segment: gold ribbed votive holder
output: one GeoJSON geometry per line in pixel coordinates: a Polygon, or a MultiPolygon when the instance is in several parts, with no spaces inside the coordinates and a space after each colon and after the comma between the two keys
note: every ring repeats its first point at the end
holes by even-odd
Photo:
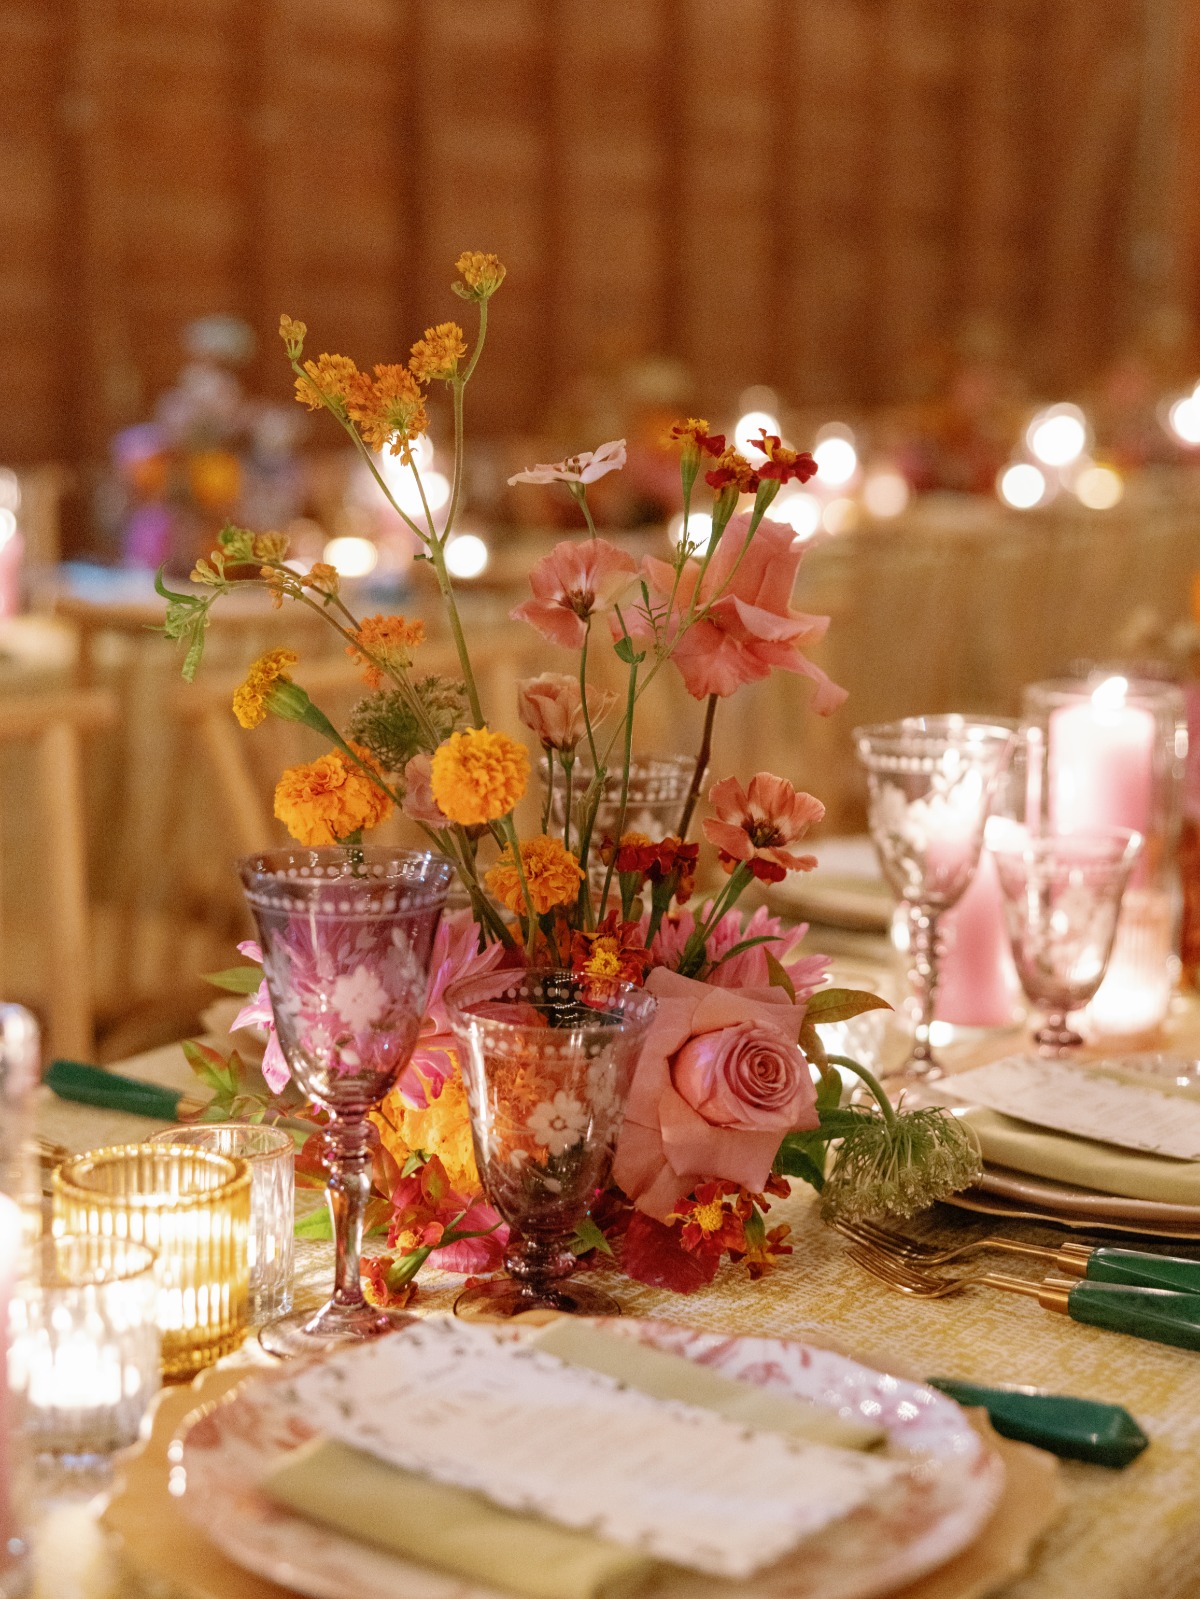
{"type": "Polygon", "coordinates": [[[57,1168],[53,1178],[54,1233],[112,1237],[145,1243],[157,1253],[158,1323],[162,1336],[162,1369],[168,1380],[190,1376],[236,1348],[246,1332],[249,1296],[250,1169],[245,1162],[202,1149],[146,1144],[115,1146],[72,1157],[57,1168]]]}

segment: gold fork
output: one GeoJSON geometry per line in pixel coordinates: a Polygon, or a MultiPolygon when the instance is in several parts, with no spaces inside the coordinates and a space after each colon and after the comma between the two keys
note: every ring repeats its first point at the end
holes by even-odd
{"type": "Polygon", "coordinates": [[[1038,1299],[1046,1308],[1066,1313],[1068,1309],[1068,1293],[1073,1284],[1048,1280],[1042,1283],[984,1270],[972,1270],[954,1277],[936,1276],[898,1259],[867,1242],[861,1241],[852,1245],[848,1251],[849,1258],[869,1273],[896,1291],[918,1298],[937,1299],[953,1296],[972,1286],[986,1286],[1038,1299]]]}
{"type": "Polygon", "coordinates": [[[968,1241],[960,1245],[942,1249],[861,1220],[856,1222],[838,1221],[833,1224],[846,1238],[884,1252],[891,1258],[923,1268],[948,1264],[982,1252],[999,1251],[1041,1260],[1074,1277],[1086,1276],[1088,1260],[1093,1251],[1091,1246],[1069,1240],[1054,1249],[993,1235],[968,1241]]]}

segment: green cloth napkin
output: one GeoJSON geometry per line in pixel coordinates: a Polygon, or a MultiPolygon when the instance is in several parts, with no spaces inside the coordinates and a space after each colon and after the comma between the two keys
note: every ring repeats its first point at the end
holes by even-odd
{"type": "MultiPolygon", "coordinates": [[[[407,1558],[534,1599],[626,1599],[649,1579],[659,1565],[647,1556],[540,1518],[510,1512],[472,1491],[440,1484],[333,1440],[318,1439],[286,1456],[260,1484],[269,1496],[301,1514],[407,1558]]],[[[813,1404],[722,1376],[687,1360],[562,1317],[537,1333],[537,1346],[567,1362],[605,1373],[641,1391],[711,1409],[747,1425],[843,1447],[866,1448],[884,1436],[880,1430],[834,1416],[813,1404]]]]}
{"type": "Polygon", "coordinates": [[[985,1162],[1104,1193],[1171,1204],[1200,1206],[1200,1161],[1181,1161],[1042,1129],[987,1109],[971,1108],[964,1116],[978,1135],[985,1162]]]}

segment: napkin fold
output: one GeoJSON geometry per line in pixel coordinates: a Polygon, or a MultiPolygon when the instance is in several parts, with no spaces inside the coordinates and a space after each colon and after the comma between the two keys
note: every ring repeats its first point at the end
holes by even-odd
{"type": "MultiPolygon", "coordinates": [[[[319,1438],[285,1456],[260,1485],[270,1497],[305,1516],[407,1558],[534,1599],[628,1599],[661,1567],[648,1556],[582,1532],[504,1509],[475,1492],[432,1481],[339,1442],[319,1438]]],[[[746,1425],[842,1447],[865,1448],[882,1438],[881,1432],[853,1419],[841,1418],[803,1400],[725,1377],[691,1361],[562,1317],[537,1333],[537,1347],[569,1363],[600,1371],[643,1392],[708,1408],[746,1425]]]]}
{"type": "Polygon", "coordinates": [[[987,1163],[1112,1195],[1171,1204],[1200,1206],[1200,1162],[1176,1160],[1036,1127],[991,1110],[976,1106],[963,1114],[978,1136],[983,1157],[987,1163]]]}

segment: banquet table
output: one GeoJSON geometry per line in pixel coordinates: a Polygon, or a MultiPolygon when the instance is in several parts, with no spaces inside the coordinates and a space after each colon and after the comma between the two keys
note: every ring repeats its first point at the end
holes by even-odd
{"type": "MultiPolygon", "coordinates": [[[[1063,1461],[1066,1510],[1041,1542],[1025,1575],[997,1592],[1002,1599],[1196,1599],[1200,1584],[1200,1359],[1191,1353],[1073,1323],[1028,1299],[977,1289],[947,1301],[921,1302],[893,1293],[850,1263],[842,1237],[822,1224],[811,1191],[797,1184],[791,1198],[772,1207],[771,1221],[791,1224],[794,1253],[774,1272],[755,1284],[739,1268],[724,1266],[713,1286],[684,1298],[601,1271],[596,1278],[620,1300],[626,1314],[664,1319],[707,1331],[807,1339],[900,1375],[1023,1384],[1126,1405],[1152,1440],[1146,1452],[1123,1472],[1063,1461]]],[[[105,1536],[94,1505],[59,1505],[51,1510],[38,1539],[39,1582],[35,1599],[201,1599],[186,1570],[173,1573],[169,1586],[142,1581],[136,1562],[105,1536]]],[[[38,1131],[72,1149],[145,1138],[158,1126],[144,1118],[63,1103],[41,1089],[38,1131]]],[[[331,1282],[332,1245],[298,1244],[296,1292],[298,1304],[321,1302],[331,1282]]],[[[175,1044],[127,1061],[119,1068],[134,1076],[190,1089],[195,1081],[175,1044]]],[[[449,1312],[462,1279],[430,1269],[421,1276],[416,1313],[449,1312]]],[[[1171,1046],[1200,1049],[1200,1003],[1179,1002],[1168,1024],[1171,1046]]],[[[986,1221],[941,1209],[921,1224],[933,1233],[971,1236],[987,1232],[986,1221]]],[[[248,1368],[271,1363],[252,1338],[225,1363],[248,1368]]],[[[961,1067],[980,1058],[978,1039],[950,1047],[950,1062],[961,1067]]],[[[1009,1235],[1045,1240],[1044,1228],[1008,1223],[1009,1235]]]]}

